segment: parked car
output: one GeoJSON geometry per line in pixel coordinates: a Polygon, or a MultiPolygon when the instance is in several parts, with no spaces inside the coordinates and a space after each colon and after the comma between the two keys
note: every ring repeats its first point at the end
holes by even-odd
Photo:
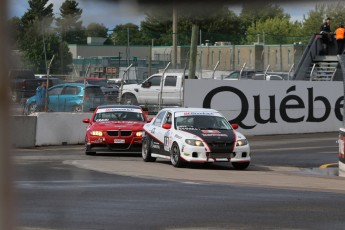
{"type": "Polygon", "coordinates": [[[142,149],[142,157],[145,162],[155,161],[158,158],[169,159],[174,167],[182,167],[188,162],[231,162],[235,169],[244,169],[248,167],[251,160],[249,143],[244,135],[235,130],[239,125],[232,125],[217,111],[213,109],[197,108],[165,108],[160,111],[150,123],[144,125],[144,129],[142,149]]]}
{"type": "MultiPolygon", "coordinates": [[[[98,106],[105,103],[105,98],[100,86],[94,85],[87,85],[74,83],[68,83],[64,84],[60,84],[49,88],[48,92],[49,98],[48,111],[57,112],[85,112],[93,110],[98,106]]],[[[34,95],[26,100],[24,111],[25,114],[30,114],[36,111],[36,99],[34,95]]]]}
{"type": "Polygon", "coordinates": [[[83,119],[83,122],[88,124],[85,139],[85,155],[94,155],[98,152],[132,151],[140,152],[142,143],[142,132],[144,124],[147,122],[147,114],[142,110],[140,106],[130,105],[105,105],[97,107],[94,112],[91,119],[87,118],[83,119]]]}
{"type": "Polygon", "coordinates": [[[253,76],[253,80],[267,80],[265,81],[274,80],[284,80],[284,78],[282,76],[273,74],[256,74],[253,76]]]}
{"type": "Polygon", "coordinates": [[[222,79],[224,80],[244,80],[253,79],[251,78],[255,75],[256,71],[250,70],[243,70],[242,72],[240,71],[234,71],[227,76],[222,79]]]}
{"type": "Polygon", "coordinates": [[[105,78],[86,78],[84,79],[80,79],[74,82],[79,83],[84,83],[84,80],[86,84],[88,84],[97,85],[101,87],[101,89],[105,96],[107,101],[116,101],[118,97],[119,93],[119,87],[115,85],[108,84],[108,80],[105,78]]]}

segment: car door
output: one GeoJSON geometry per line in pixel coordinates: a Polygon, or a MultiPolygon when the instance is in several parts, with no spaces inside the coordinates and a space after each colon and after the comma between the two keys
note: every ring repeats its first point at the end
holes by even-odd
{"type": "Polygon", "coordinates": [[[59,107],[60,111],[67,111],[69,112],[73,110],[73,107],[78,105],[80,106],[82,101],[82,97],[79,96],[81,89],[80,87],[71,85],[68,85],[64,87],[61,93],[59,100],[59,107]]]}
{"type": "Polygon", "coordinates": [[[53,87],[48,90],[49,99],[48,106],[48,110],[51,111],[59,111],[59,100],[61,93],[63,89],[63,86],[55,86],[57,87],[53,87]]]}
{"type": "Polygon", "coordinates": [[[152,124],[152,126],[150,126],[150,130],[148,130],[151,136],[153,137],[152,142],[152,147],[151,145],[152,152],[159,154],[162,154],[164,151],[164,136],[165,130],[162,129],[163,119],[165,118],[166,112],[167,111],[162,111],[158,113],[152,124]]]}
{"type": "Polygon", "coordinates": [[[175,75],[166,74],[165,77],[164,82],[164,86],[162,89],[162,95],[163,101],[162,99],[162,104],[167,105],[179,105],[180,101],[179,103],[180,96],[179,98],[180,93],[180,89],[177,88],[177,81],[178,77],[175,75]]]}
{"type": "Polygon", "coordinates": [[[159,102],[159,96],[161,79],[161,75],[155,75],[153,76],[152,76],[142,83],[140,88],[138,90],[140,91],[138,95],[140,96],[139,101],[140,101],[145,104],[145,103],[150,104],[156,104],[156,106],[159,102]]]}

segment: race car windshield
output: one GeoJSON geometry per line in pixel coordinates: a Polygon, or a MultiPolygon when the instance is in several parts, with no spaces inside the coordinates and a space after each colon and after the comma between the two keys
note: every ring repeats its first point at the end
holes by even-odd
{"type": "Polygon", "coordinates": [[[110,111],[112,112],[97,113],[95,116],[94,121],[144,121],[144,119],[143,114],[135,112],[119,111],[110,111]]]}
{"type": "Polygon", "coordinates": [[[210,130],[225,130],[232,129],[228,122],[227,122],[225,118],[216,116],[180,116],[175,118],[175,125],[176,129],[191,129],[210,130]]]}

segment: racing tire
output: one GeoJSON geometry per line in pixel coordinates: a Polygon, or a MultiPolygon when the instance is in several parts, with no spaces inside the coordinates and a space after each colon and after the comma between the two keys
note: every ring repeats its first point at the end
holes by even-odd
{"type": "Polygon", "coordinates": [[[72,112],[82,112],[82,106],[80,105],[74,105],[72,109],[72,112]]]}
{"type": "Polygon", "coordinates": [[[233,165],[234,169],[239,170],[243,170],[247,168],[249,166],[250,162],[232,162],[232,167],[233,165]]]}
{"type": "Polygon", "coordinates": [[[150,145],[151,147],[151,140],[150,138],[146,138],[143,140],[142,147],[142,157],[144,162],[152,162],[156,161],[156,158],[151,156],[152,151],[151,150],[150,145]]]}
{"type": "Polygon", "coordinates": [[[121,97],[121,104],[139,105],[137,98],[132,94],[127,94],[129,93],[125,94],[121,97]]]}
{"type": "Polygon", "coordinates": [[[174,167],[179,168],[183,167],[187,164],[186,163],[181,157],[180,150],[178,144],[174,143],[173,144],[170,151],[170,156],[171,162],[174,167]]]}

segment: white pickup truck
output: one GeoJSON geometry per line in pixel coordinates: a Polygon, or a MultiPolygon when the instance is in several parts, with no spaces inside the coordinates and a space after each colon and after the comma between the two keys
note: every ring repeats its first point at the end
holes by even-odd
{"type": "Polygon", "coordinates": [[[162,80],[162,73],[158,73],[151,76],[144,81],[140,84],[129,84],[123,85],[121,96],[121,104],[128,104],[154,106],[164,105],[165,106],[181,106],[183,103],[183,91],[184,79],[189,78],[183,72],[179,73],[165,73],[162,80]],[[160,84],[163,83],[163,86],[160,84]]]}

